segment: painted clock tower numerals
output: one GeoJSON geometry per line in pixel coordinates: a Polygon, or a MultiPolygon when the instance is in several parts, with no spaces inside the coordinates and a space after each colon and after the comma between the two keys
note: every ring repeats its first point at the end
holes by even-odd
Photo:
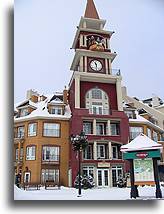
{"type": "Polygon", "coordinates": [[[96,60],[92,60],[90,63],[90,66],[92,70],[97,71],[101,71],[103,66],[102,67],[102,63],[100,61],[96,60]]]}

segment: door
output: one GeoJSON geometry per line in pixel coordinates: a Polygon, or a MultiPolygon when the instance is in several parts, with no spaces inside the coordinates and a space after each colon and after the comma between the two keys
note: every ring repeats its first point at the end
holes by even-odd
{"type": "Polygon", "coordinates": [[[24,183],[29,183],[30,181],[30,172],[25,172],[24,179],[24,183]]]}
{"type": "Polygon", "coordinates": [[[123,167],[119,167],[115,166],[117,167],[112,167],[112,183],[113,187],[117,187],[117,181],[120,175],[123,175],[122,168],[123,167]]]}
{"type": "Polygon", "coordinates": [[[100,187],[108,187],[109,185],[109,170],[107,169],[98,169],[97,172],[97,186],[100,187]]]}

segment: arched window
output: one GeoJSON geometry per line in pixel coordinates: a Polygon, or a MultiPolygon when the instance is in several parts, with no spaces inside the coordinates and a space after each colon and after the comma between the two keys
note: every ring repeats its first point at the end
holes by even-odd
{"type": "Polygon", "coordinates": [[[109,102],[108,95],[102,90],[98,88],[94,88],[90,90],[86,93],[85,100],[85,104],[87,109],[89,109],[89,111],[92,115],[93,114],[108,115],[109,113],[109,102]]]}

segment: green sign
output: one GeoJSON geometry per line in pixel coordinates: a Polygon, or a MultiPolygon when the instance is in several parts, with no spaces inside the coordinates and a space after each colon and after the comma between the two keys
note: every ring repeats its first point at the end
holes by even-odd
{"type": "Polygon", "coordinates": [[[143,151],[131,152],[127,152],[123,153],[123,158],[124,160],[133,159],[138,159],[153,158],[159,158],[161,157],[160,152],[160,150],[151,150],[147,151],[143,151]]]}

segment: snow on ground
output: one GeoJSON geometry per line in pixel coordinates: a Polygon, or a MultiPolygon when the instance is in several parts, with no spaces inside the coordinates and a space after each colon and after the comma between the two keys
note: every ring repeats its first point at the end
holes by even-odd
{"type": "MultiPolygon", "coordinates": [[[[74,188],[62,187],[60,188],[62,189],[45,190],[42,186],[40,190],[24,190],[20,189],[15,186],[14,187],[14,200],[130,200],[130,188],[119,188],[115,187],[111,188],[97,188],[85,190],[82,190],[82,196],[77,198],[78,194],[78,190],[74,188]]],[[[155,187],[138,187],[140,197],[136,199],[139,200],[151,200],[156,199],[155,196],[155,187]]],[[[164,200],[164,188],[162,185],[161,188],[163,196],[162,200],[164,200]]]]}

